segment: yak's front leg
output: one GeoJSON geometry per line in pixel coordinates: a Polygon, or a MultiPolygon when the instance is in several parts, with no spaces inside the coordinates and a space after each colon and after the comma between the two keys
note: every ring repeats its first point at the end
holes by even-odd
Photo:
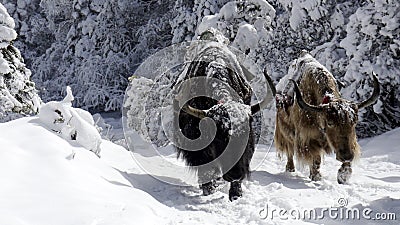
{"type": "Polygon", "coordinates": [[[321,161],[321,156],[314,156],[313,161],[311,166],[310,164],[310,179],[313,181],[320,181],[321,179],[320,169],[321,161]]]}
{"type": "Polygon", "coordinates": [[[236,200],[241,197],[242,197],[242,193],[241,182],[245,177],[245,172],[243,167],[241,167],[240,162],[239,162],[223,176],[223,179],[229,182],[230,182],[229,196],[229,200],[232,201],[236,200]]]}
{"type": "Polygon", "coordinates": [[[206,168],[200,167],[198,171],[198,180],[204,196],[207,196],[212,194],[215,193],[216,189],[218,185],[216,181],[220,178],[221,174],[220,169],[216,167],[208,168],[206,168]]]}
{"type": "Polygon", "coordinates": [[[341,167],[338,171],[337,178],[338,183],[341,184],[347,184],[350,178],[352,173],[351,162],[345,162],[343,163],[342,163],[341,167]]]}
{"type": "Polygon", "coordinates": [[[241,197],[242,197],[242,194],[241,181],[232,181],[230,184],[229,196],[229,200],[232,201],[236,200],[241,197]]]}
{"type": "Polygon", "coordinates": [[[229,200],[232,201],[236,200],[241,197],[242,197],[242,192],[241,183],[242,179],[243,181],[244,175],[240,168],[239,169],[237,165],[235,165],[228,173],[223,176],[224,180],[230,182],[229,196],[229,200]]]}
{"type": "Polygon", "coordinates": [[[218,187],[218,185],[215,180],[212,180],[208,182],[200,185],[200,187],[202,190],[204,196],[207,196],[212,194],[215,193],[216,187],[218,187]]]}
{"type": "Polygon", "coordinates": [[[295,172],[295,168],[293,158],[293,154],[289,153],[288,152],[287,157],[286,172],[295,172]]]}

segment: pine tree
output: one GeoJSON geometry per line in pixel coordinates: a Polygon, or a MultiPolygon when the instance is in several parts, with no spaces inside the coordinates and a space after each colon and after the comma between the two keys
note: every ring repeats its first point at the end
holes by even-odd
{"type": "MultiPolygon", "coordinates": [[[[46,52],[53,42],[55,38],[51,32],[47,23],[44,12],[40,6],[41,0],[3,0],[2,2],[15,22],[15,29],[18,34],[18,39],[14,42],[14,46],[20,50],[25,62],[30,69],[33,60],[46,52]]],[[[35,70],[31,72],[35,75],[35,70]]]]}
{"type": "Polygon", "coordinates": [[[14,21],[10,16],[4,6],[0,3],[0,121],[6,121],[25,115],[37,113],[41,101],[35,88],[35,84],[29,80],[31,74],[30,70],[26,68],[20,53],[18,49],[13,46],[12,41],[16,40],[17,34],[14,29],[15,25],[14,21]]]}
{"type": "Polygon", "coordinates": [[[221,7],[225,5],[229,0],[179,0],[175,2],[172,19],[170,21],[171,26],[172,30],[172,43],[179,43],[185,41],[190,41],[194,39],[198,36],[197,27],[202,22],[203,18],[218,13],[221,7]]]}
{"type": "Polygon", "coordinates": [[[399,92],[400,81],[399,77],[400,71],[400,6],[396,0],[375,0],[358,8],[354,14],[350,16],[349,21],[346,27],[346,37],[340,42],[340,46],[346,50],[346,62],[348,62],[343,80],[349,84],[345,89],[350,97],[359,101],[363,100],[372,92],[370,75],[373,71],[378,74],[381,85],[381,94],[377,103],[362,111],[362,116],[363,120],[358,125],[360,136],[369,136],[379,134],[396,127],[400,126],[400,90],[399,92]]]}
{"type": "Polygon", "coordinates": [[[43,54],[33,59],[32,68],[35,73],[33,78],[40,90],[43,101],[57,100],[61,99],[64,93],[63,86],[68,85],[75,90],[75,106],[95,111],[120,110],[125,90],[127,86],[127,78],[133,74],[135,70],[145,58],[170,44],[172,37],[169,22],[175,1],[140,1],[122,0],[118,1],[110,0],[76,0],[72,1],[60,0],[52,0],[50,1],[41,1],[40,6],[45,15],[46,25],[55,38],[48,41],[52,42],[43,54]]]}

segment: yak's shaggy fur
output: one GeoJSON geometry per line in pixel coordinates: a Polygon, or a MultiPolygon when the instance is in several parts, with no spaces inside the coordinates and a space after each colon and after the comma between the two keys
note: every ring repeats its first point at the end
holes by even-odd
{"type": "Polygon", "coordinates": [[[366,103],[360,104],[355,103],[342,98],[335,79],[330,72],[307,53],[303,53],[302,57],[295,61],[292,66],[295,67],[295,74],[299,75],[294,88],[297,101],[293,101],[294,96],[289,93],[279,93],[279,89],[277,96],[277,108],[275,138],[275,143],[278,153],[287,156],[288,160],[286,167],[287,171],[292,172],[295,170],[293,159],[295,156],[301,164],[309,165],[310,169],[310,178],[313,180],[320,180],[321,176],[319,170],[321,162],[321,157],[325,154],[336,153],[336,158],[343,163],[341,170],[339,170],[338,179],[338,183],[347,183],[351,173],[351,162],[360,156],[360,147],[357,142],[355,127],[358,120],[358,109],[372,103],[377,97],[376,90],[379,94],[379,87],[376,79],[374,85],[375,89],[374,94],[366,103]],[[344,177],[342,173],[346,174],[344,177]]]}
{"type": "MultiPolygon", "coordinates": [[[[186,143],[199,139],[203,136],[209,136],[213,135],[207,130],[203,134],[200,130],[202,119],[207,117],[212,119],[216,127],[216,133],[211,142],[205,147],[199,150],[176,148],[179,156],[183,158],[190,167],[196,167],[200,184],[204,195],[210,194],[214,191],[216,180],[221,177],[231,183],[229,193],[229,200],[234,200],[242,195],[241,181],[250,175],[250,162],[255,149],[254,134],[251,124],[253,119],[250,104],[252,93],[251,87],[246,80],[241,67],[235,57],[227,48],[224,42],[218,40],[219,34],[212,30],[202,34],[202,40],[208,40],[213,42],[206,43],[202,48],[202,43],[194,49],[200,49],[191,60],[182,80],[189,83],[176,97],[175,111],[177,112],[175,118],[179,120],[179,129],[185,137],[177,142],[186,143]],[[185,96],[194,96],[181,108],[176,104],[185,96]],[[208,90],[207,96],[197,95],[197,91],[202,92],[202,90],[208,90]],[[248,128],[248,132],[242,133],[242,127],[248,128]],[[203,166],[212,163],[212,166],[203,166]],[[228,154],[226,149],[230,149],[228,154]]],[[[260,107],[256,105],[253,109],[259,109],[254,111],[259,111],[260,107]]]]}

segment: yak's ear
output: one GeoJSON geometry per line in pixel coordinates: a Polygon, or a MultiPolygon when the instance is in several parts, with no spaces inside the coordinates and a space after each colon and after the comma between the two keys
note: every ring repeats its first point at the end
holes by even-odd
{"type": "Polygon", "coordinates": [[[327,104],[331,101],[331,97],[329,95],[325,95],[322,101],[322,104],[327,104]]]}

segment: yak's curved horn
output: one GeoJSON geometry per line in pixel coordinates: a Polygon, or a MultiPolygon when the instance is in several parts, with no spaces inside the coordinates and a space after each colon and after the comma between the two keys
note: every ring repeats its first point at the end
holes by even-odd
{"type": "Polygon", "coordinates": [[[272,92],[272,94],[275,98],[276,94],[276,87],[275,87],[271,77],[269,75],[266,69],[264,69],[264,76],[267,81],[268,84],[272,92]]]}
{"type": "Polygon", "coordinates": [[[187,104],[185,104],[182,108],[182,110],[190,115],[191,115],[198,118],[202,119],[206,117],[206,111],[198,109],[192,107],[187,104]]]}
{"type": "Polygon", "coordinates": [[[288,79],[293,83],[294,87],[294,90],[296,94],[296,98],[297,102],[301,109],[308,111],[316,112],[320,112],[324,109],[322,108],[324,107],[318,106],[311,105],[305,102],[304,101],[301,93],[299,88],[297,84],[293,79],[288,79]]]}
{"type": "Polygon", "coordinates": [[[253,115],[258,112],[262,109],[266,107],[270,101],[272,101],[276,94],[276,89],[273,82],[266,69],[266,67],[263,72],[265,78],[271,90],[272,94],[272,98],[271,99],[271,95],[267,93],[267,96],[259,103],[257,103],[251,106],[251,111],[252,115],[253,115]]]}
{"type": "Polygon", "coordinates": [[[372,74],[372,75],[374,83],[374,89],[372,94],[370,98],[360,103],[357,103],[358,108],[360,109],[371,105],[375,103],[379,96],[380,92],[380,87],[379,82],[377,76],[373,71],[372,74]]]}

